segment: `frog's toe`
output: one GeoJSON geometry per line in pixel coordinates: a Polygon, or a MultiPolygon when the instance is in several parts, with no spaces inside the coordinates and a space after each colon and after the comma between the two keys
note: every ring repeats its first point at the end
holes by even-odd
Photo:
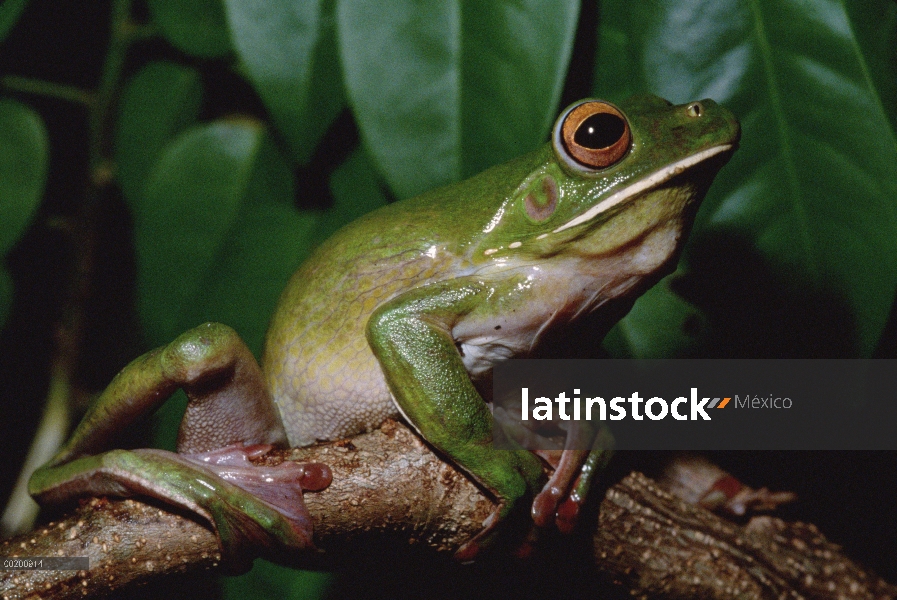
{"type": "Polygon", "coordinates": [[[568,501],[576,504],[580,496],[577,492],[583,477],[583,467],[589,457],[587,452],[566,449],[554,463],[555,470],[546,484],[534,499],[531,512],[533,520],[538,527],[548,527],[555,522],[561,530],[561,522],[559,508],[564,502],[565,510],[563,521],[564,527],[568,530],[572,526],[570,522],[571,508],[567,506],[568,501]]]}
{"type": "Polygon", "coordinates": [[[561,533],[568,534],[572,532],[577,523],[583,502],[583,498],[574,493],[570,494],[558,494],[556,488],[543,490],[533,502],[532,513],[533,520],[537,527],[546,528],[554,524],[561,533]]]}
{"type": "Polygon", "coordinates": [[[561,502],[557,508],[555,523],[558,529],[561,533],[568,534],[572,533],[578,521],[583,501],[579,498],[569,497],[561,502]]]}
{"type": "Polygon", "coordinates": [[[589,490],[597,473],[605,466],[611,455],[612,440],[608,434],[599,433],[590,451],[566,450],[559,454],[546,458],[555,469],[549,480],[535,498],[532,507],[532,519],[538,527],[547,527],[554,524],[561,533],[568,534],[572,532],[576,525],[589,490]]]}
{"type": "Polygon", "coordinates": [[[533,502],[531,512],[534,523],[539,527],[549,527],[555,519],[556,510],[562,498],[564,490],[560,490],[556,487],[551,486],[547,486],[536,497],[533,502]]]}

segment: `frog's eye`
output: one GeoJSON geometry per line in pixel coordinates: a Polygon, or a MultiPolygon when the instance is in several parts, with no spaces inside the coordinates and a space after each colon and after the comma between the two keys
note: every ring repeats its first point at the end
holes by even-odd
{"type": "Polygon", "coordinates": [[[590,169],[603,169],[616,163],[624,156],[630,147],[631,135],[628,123],[621,111],[611,104],[600,101],[585,101],[572,107],[559,119],[555,129],[554,141],[557,151],[581,166],[590,169]]]}

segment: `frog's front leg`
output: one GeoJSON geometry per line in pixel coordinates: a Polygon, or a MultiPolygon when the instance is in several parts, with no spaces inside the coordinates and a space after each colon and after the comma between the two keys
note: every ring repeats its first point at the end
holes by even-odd
{"type": "Polygon", "coordinates": [[[521,498],[532,497],[539,488],[543,475],[541,461],[529,451],[498,450],[493,445],[493,419],[488,407],[472,383],[451,333],[452,324],[471,311],[488,296],[489,290],[483,283],[473,280],[456,280],[451,282],[432,284],[400,296],[377,309],[368,322],[367,335],[370,344],[380,363],[390,390],[400,411],[425,439],[470,474],[496,496],[498,506],[484,525],[484,530],[458,550],[457,557],[463,560],[474,556],[482,545],[492,538],[499,523],[512,512],[521,498]]]}
{"type": "Polygon", "coordinates": [[[310,547],[312,528],[302,501],[302,489],[321,489],[330,483],[330,469],[320,464],[300,465],[288,461],[274,467],[254,466],[248,459],[265,452],[274,444],[286,444],[286,435],[255,358],[232,328],[209,322],[186,333],[168,345],[148,353],[126,366],[92,405],[70,439],[49,464],[37,470],[29,483],[29,492],[41,502],[58,503],[78,496],[111,494],[121,496],[148,495],[197,513],[214,525],[226,560],[235,568],[244,566],[250,548],[273,558],[286,558],[285,550],[310,547]],[[190,400],[179,432],[177,454],[160,450],[114,450],[100,454],[114,434],[130,423],[158,407],[178,388],[183,388],[190,400]]]}

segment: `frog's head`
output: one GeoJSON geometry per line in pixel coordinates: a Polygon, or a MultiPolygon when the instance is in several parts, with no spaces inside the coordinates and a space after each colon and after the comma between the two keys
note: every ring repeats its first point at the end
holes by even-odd
{"type": "Polygon", "coordinates": [[[537,167],[529,171],[520,184],[503,202],[500,221],[478,241],[476,262],[541,262],[561,254],[589,258],[608,257],[637,248],[646,273],[669,270],[691,225],[698,206],[713,179],[737,147],[741,127],[730,112],[709,99],[675,106],[657,96],[636,96],[617,106],[593,98],[578,102],[565,109],[555,124],[551,143],[538,152],[537,167]]]}

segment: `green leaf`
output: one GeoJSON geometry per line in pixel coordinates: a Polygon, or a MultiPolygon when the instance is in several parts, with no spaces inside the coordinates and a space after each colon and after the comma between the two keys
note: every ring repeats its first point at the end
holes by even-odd
{"type": "Polygon", "coordinates": [[[256,351],[260,346],[265,325],[284,284],[306,251],[302,239],[311,226],[308,216],[301,216],[291,205],[293,198],[292,173],[281,155],[277,152],[261,125],[253,121],[215,122],[187,130],[166,148],[152,172],[145,194],[135,206],[140,311],[152,343],[169,341],[184,330],[207,320],[224,321],[239,331],[256,351]]]}
{"type": "MultiPolygon", "coordinates": [[[[640,51],[645,45],[635,38],[641,31],[635,27],[634,19],[630,18],[630,11],[625,9],[623,3],[618,0],[605,0],[601,6],[600,23],[592,96],[613,102],[619,102],[638,92],[652,92],[639,76],[639,67],[640,51]]],[[[638,5],[632,5],[632,10],[638,11],[638,5]]]]}
{"type": "Polygon", "coordinates": [[[868,355],[876,344],[893,301],[897,277],[897,139],[887,108],[889,102],[882,98],[843,3],[831,0],[808,3],[795,0],[722,0],[711,3],[689,0],[631,3],[615,0],[603,3],[603,22],[615,44],[599,44],[597,93],[612,97],[612,76],[624,68],[608,64],[618,57],[602,55],[600,47],[631,48],[622,59],[633,83],[627,91],[651,90],[677,103],[709,96],[728,104],[744,125],[741,148],[723,171],[699,215],[694,235],[731,232],[749,237],[766,260],[795,280],[843,299],[855,319],[859,354],[868,355]]]}
{"type": "Polygon", "coordinates": [[[229,324],[240,331],[249,347],[260,353],[265,332],[279,297],[290,277],[317,246],[345,224],[387,203],[378,186],[375,173],[362,152],[356,151],[332,175],[330,185],[335,204],[326,211],[298,211],[289,203],[293,195],[288,169],[274,156],[273,147],[267,146],[259,158],[239,218],[239,225],[232,230],[207,279],[208,285],[199,304],[204,311],[192,318],[196,322],[210,319],[229,324]],[[278,180],[280,191],[272,190],[272,183],[278,180]]]}
{"type": "MultiPolygon", "coordinates": [[[[23,234],[42,200],[47,174],[49,145],[48,136],[41,117],[28,107],[12,100],[0,99],[0,262],[23,234]]],[[[0,327],[5,322],[12,302],[13,286],[11,278],[4,266],[0,263],[0,327]]]]}
{"type": "Polygon", "coordinates": [[[266,106],[279,130],[288,143],[297,162],[306,164],[321,137],[343,108],[342,78],[337,57],[332,0],[310,0],[306,2],[259,0],[225,0],[226,13],[241,66],[266,106]]]}
{"type": "Polygon", "coordinates": [[[152,19],[167,40],[174,46],[185,53],[202,58],[212,58],[226,55],[231,52],[230,40],[223,8],[220,0],[148,0],[148,6],[152,19]]]}
{"type": "Polygon", "coordinates": [[[273,160],[279,173],[271,174],[280,179],[278,191],[258,173],[253,174],[253,181],[246,193],[242,208],[227,241],[206,276],[202,299],[192,311],[191,323],[212,320],[228,324],[240,332],[245,342],[258,356],[261,352],[266,329],[281,293],[290,277],[310,252],[312,233],[317,222],[317,215],[307,212],[299,212],[289,203],[292,199],[291,174],[283,158],[276,155],[273,146],[267,145],[260,154],[256,169],[269,169],[273,160]],[[270,164],[261,165],[263,160],[270,164]]]}
{"type": "Polygon", "coordinates": [[[29,0],[4,0],[0,7],[0,41],[5,40],[11,30],[18,21],[21,14],[28,4],[29,0]]]}
{"type": "Polygon", "coordinates": [[[28,107],[12,100],[0,99],[0,257],[4,256],[24,232],[42,198],[47,175],[49,145],[47,133],[39,115],[28,107]]]}
{"type": "Polygon", "coordinates": [[[620,101],[636,93],[655,93],[675,103],[682,103],[707,96],[725,104],[742,84],[741,75],[747,66],[750,51],[745,46],[747,5],[751,0],[724,0],[710,3],[699,0],[676,0],[666,3],[656,0],[634,3],[617,0],[604,0],[602,8],[593,95],[613,101],[620,101]]]}
{"type": "Polygon", "coordinates": [[[333,576],[327,573],[297,570],[273,564],[263,560],[257,560],[249,573],[239,577],[228,577],[223,582],[224,596],[225,600],[244,600],[248,598],[280,598],[301,599],[324,598],[333,576]]]}
{"type": "Polygon", "coordinates": [[[743,114],[745,152],[734,159],[732,169],[743,174],[739,187],[717,206],[711,222],[751,230],[762,253],[788,265],[845,298],[857,321],[861,354],[869,355],[877,342],[892,305],[897,277],[897,139],[867,68],[842,2],[820,2],[809,8],[799,1],[753,2],[746,41],[757,60],[745,73],[746,85],[733,100],[733,106],[743,114]],[[791,18],[808,24],[795,30],[783,24],[791,18]],[[750,190],[751,202],[741,193],[750,190]]]}
{"type": "Polygon", "coordinates": [[[878,95],[891,120],[892,129],[897,129],[897,3],[892,0],[852,0],[843,4],[849,16],[852,29],[870,77],[878,90],[878,95]]]}
{"type": "Polygon", "coordinates": [[[579,3],[560,0],[495,1],[491,2],[386,0],[378,3],[340,2],[336,11],[341,53],[347,89],[362,136],[377,165],[397,195],[404,198],[478,172],[530,150],[543,141],[555,115],[574,36],[579,3]]]}
{"type": "Polygon", "coordinates": [[[329,182],[330,190],[334,200],[334,205],[323,213],[320,223],[316,229],[314,239],[316,245],[323,242],[341,227],[367,213],[387,204],[387,199],[379,186],[376,173],[367,156],[363,151],[357,149],[333,173],[329,182]]]}
{"type": "Polygon", "coordinates": [[[118,180],[126,197],[135,198],[143,192],[149,171],[165,145],[174,135],[195,122],[198,115],[202,98],[202,85],[199,73],[195,69],[168,62],[152,62],[139,71],[128,83],[124,90],[119,110],[119,116],[115,142],[115,153],[118,180]]]}

